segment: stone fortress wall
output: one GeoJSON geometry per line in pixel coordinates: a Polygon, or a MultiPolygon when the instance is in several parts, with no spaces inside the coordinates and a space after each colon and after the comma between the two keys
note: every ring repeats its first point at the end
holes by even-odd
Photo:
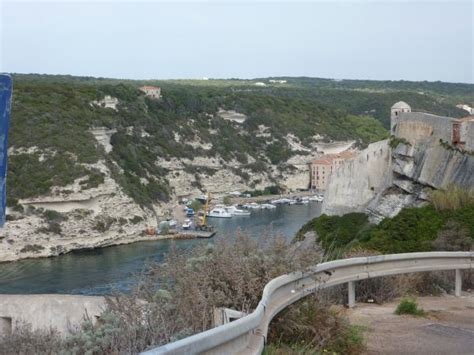
{"type": "Polygon", "coordinates": [[[451,143],[452,141],[452,126],[455,119],[421,112],[403,112],[399,114],[395,128],[395,136],[405,139],[412,144],[418,141],[425,140],[434,140],[438,141],[441,139],[446,142],[451,143]]]}
{"type": "Polygon", "coordinates": [[[394,217],[403,207],[418,206],[426,200],[428,191],[433,188],[438,189],[446,188],[452,183],[469,189],[474,188],[474,156],[469,152],[474,152],[474,116],[458,119],[421,112],[411,112],[411,107],[404,102],[397,102],[391,108],[391,135],[406,140],[408,144],[400,142],[395,150],[391,148],[388,140],[375,143],[360,153],[357,159],[344,163],[332,177],[328,184],[322,209],[325,214],[340,214],[366,211],[378,221],[385,217],[394,217]],[[440,140],[449,144],[452,148],[440,144],[440,140]]]}

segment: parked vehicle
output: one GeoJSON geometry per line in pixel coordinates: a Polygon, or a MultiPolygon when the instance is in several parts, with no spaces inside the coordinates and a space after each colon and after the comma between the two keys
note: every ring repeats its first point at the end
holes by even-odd
{"type": "Polygon", "coordinates": [[[184,230],[188,230],[190,229],[192,225],[192,221],[189,219],[185,219],[184,224],[183,222],[182,227],[184,230]]]}

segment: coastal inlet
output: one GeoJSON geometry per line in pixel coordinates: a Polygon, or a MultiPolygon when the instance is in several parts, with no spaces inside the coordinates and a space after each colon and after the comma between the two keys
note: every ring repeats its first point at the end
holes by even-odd
{"type": "Polygon", "coordinates": [[[245,233],[255,238],[259,238],[265,235],[271,237],[284,236],[289,242],[301,226],[311,219],[320,215],[321,211],[321,204],[316,202],[306,204],[296,205],[279,205],[274,209],[264,209],[252,210],[252,217],[216,218],[210,218],[209,223],[213,225],[218,232],[213,239],[162,240],[141,242],[86,251],[74,252],[52,258],[29,259],[0,264],[0,293],[9,294],[27,294],[62,293],[92,295],[110,294],[115,290],[127,292],[135,285],[137,273],[141,272],[148,262],[161,262],[173,244],[184,250],[206,243],[212,243],[222,238],[234,238],[239,233],[245,233]]]}

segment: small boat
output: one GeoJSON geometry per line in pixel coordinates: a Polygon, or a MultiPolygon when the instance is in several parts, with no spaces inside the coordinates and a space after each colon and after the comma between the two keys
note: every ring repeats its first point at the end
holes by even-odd
{"type": "Polygon", "coordinates": [[[208,213],[208,217],[221,218],[230,218],[233,216],[223,208],[214,208],[208,213]]]}
{"type": "Polygon", "coordinates": [[[254,202],[252,203],[251,203],[247,206],[250,206],[247,208],[254,209],[261,209],[261,205],[258,204],[254,202]]]}
{"type": "Polygon", "coordinates": [[[192,221],[189,219],[185,219],[184,224],[183,222],[182,227],[184,230],[188,230],[190,229],[192,225],[192,221]]]}
{"type": "Polygon", "coordinates": [[[311,197],[310,196],[309,200],[312,201],[322,202],[323,201],[323,197],[320,195],[315,195],[311,197]]]}
{"type": "Polygon", "coordinates": [[[195,212],[193,208],[187,208],[186,211],[186,216],[191,217],[195,215],[195,212]]]}
{"type": "Polygon", "coordinates": [[[261,208],[264,209],[275,209],[276,207],[276,206],[272,204],[265,203],[261,205],[261,208]]]}

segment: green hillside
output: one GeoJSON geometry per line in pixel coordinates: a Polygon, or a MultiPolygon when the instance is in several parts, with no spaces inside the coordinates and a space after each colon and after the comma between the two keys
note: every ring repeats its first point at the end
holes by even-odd
{"type": "MultiPolygon", "coordinates": [[[[223,161],[237,160],[242,166],[255,171],[264,171],[272,163],[286,169],[286,161],[294,154],[284,137],[290,133],[298,137],[303,144],[310,144],[314,135],[322,135],[326,141],[356,139],[362,146],[387,136],[389,107],[396,101],[402,99],[419,109],[458,116],[464,114],[437,96],[415,94],[410,91],[380,92],[360,91],[366,86],[335,88],[325,85],[309,85],[302,79],[289,79],[288,84],[256,87],[254,81],[238,80],[199,80],[141,81],[38,75],[14,75],[14,88],[10,143],[16,152],[9,159],[8,202],[11,206],[17,199],[46,194],[54,185],[63,186],[82,176],[90,176],[83,188],[96,187],[103,179],[102,174],[89,165],[102,159],[106,161],[115,178],[130,196],[143,205],[168,199],[172,193],[164,177],[166,170],[156,164],[157,159],[186,158],[192,159],[197,156],[218,157],[223,161]],[[97,143],[89,129],[102,126],[117,129],[111,140],[113,151],[107,155],[97,143]],[[249,117],[242,125],[220,119],[216,114],[219,109],[235,110],[249,117]],[[118,111],[90,105],[91,100],[101,99],[106,94],[120,99],[118,111]],[[162,100],[147,99],[137,88],[145,83],[162,87],[162,100]],[[267,127],[272,141],[258,135],[260,124],[267,127]],[[204,144],[213,144],[209,151],[186,142],[199,141],[204,144]],[[139,178],[146,178],[150,184],[142,185],[139,178]],[[249,156],[256,160],[250,164],[249,156]],[[33,146],[36,150],[24,151],[33,146]],[[174,140],[178,134],[180,141],[174,140]]],[[[463,93],[465,84],[459,84],[458,92],[463,93]]]]}

